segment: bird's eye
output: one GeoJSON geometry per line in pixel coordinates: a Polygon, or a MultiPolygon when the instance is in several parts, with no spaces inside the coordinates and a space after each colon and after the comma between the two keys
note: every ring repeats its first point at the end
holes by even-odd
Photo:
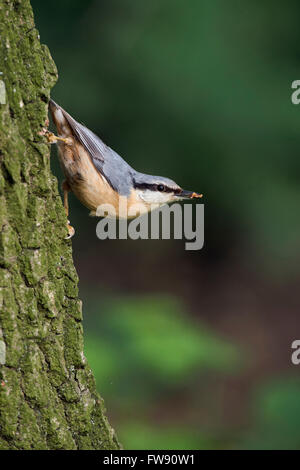
{"type": "Polygon", "coordinates": [[[163,184],[159,184],[157,187],[158,191],[163,192],[165,190],[165,186],[163,184]]]}

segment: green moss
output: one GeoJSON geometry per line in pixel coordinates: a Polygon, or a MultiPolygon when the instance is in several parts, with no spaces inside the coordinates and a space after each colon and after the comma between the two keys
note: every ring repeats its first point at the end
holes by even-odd
{"type": "Polygon", "coordinates": [[[16,235],[13,229],[9,224],[5,224],[2,228],[0,235],[0,261],[1,265],[7,268],[11,266],[16,263],[17,258],[16,239],[16,235]]]}
{"type": "Polygon", "coordinates": [[[4,341],[2,340],[0,340],[0,365],[4,365],[6,362],[6,345],[4,341]]]}
{"type": "Polygon", "coordinates": [[[0,416],[1,438],[12,439],[15,437],[17,431],[18,423],[19,408],[22,400],[21,391],[19,386],[18,375],[17,371],[2,367],[0,390],[0,416]]]}
{"type": "Polygon", "coordinates": [[[115,436],[104,415],[104,405],[96,391],[94,379],[83,353],[82,307],[78,295],[78,277],[73,263],[71,242],[66,240],[66,218],[57,187],[57,181],[51,173],[49,147],[39,133],[47,118],[48,109],[45,97],[49,98],[51,88],[57,79],[57,70],[47,47],[40,44],[38,33],[35,28],[29,0],[8,0],[0,3],[0,73],[6,89],[5,103],[0,105],[0,449],[111,449],[120,448],[115,436]]]}
{"type": "Polygon", "coordinates": [[[43,450],[47,450],[46,434],[41,432],[37,422],[35,413],[33,409],[28,405],[26,401],[21,401],[20,406],[20,419],[19,419],[17,435],[20,438],[16,440],[17,448],[24,450],[38,449],[43,450]]]}

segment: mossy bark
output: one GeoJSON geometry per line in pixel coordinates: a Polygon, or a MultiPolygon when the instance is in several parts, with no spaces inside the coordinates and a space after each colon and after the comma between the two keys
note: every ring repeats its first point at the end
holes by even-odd
{"type": "Polygon", "coordinates": [[[78,297],[77,276],[72,259],[71,242],[66,240],[66,219],[57,187],[57,181],[50,171],[49,148],[40,132],[47,121],[49,93],[57,78],[57,71],[47,47],[40,44],[29,0],[0,0],[0,449],[115,449],[119,448],[114,432],[105,418],[103,402],[96,391],[94,378],[83,354],[83,338],[81,304],[78,297]]]}

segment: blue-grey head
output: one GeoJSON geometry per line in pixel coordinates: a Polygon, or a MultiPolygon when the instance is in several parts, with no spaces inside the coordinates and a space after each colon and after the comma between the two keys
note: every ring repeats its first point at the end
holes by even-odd
{"type": "Polygon", "coordinates": [[[164,204],[182,200],[184,199],[201,198],[203,194],[200,194],[182,189],[176,182],[168,178],[160,176],[154,176],[137,172],[133,172],[132,179],[133,189],[136,193],[136,198],[147,204],[164,204]]]}

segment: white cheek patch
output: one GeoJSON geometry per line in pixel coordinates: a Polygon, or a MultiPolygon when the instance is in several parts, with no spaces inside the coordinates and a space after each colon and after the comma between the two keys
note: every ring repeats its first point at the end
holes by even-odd
{"type": "Polygon", "coordinates": [[[138,191],[138,197],[145,202],[151,204],[151,203],[156,204],[163,204],[169,202],[172,198],[172,193],[167,193],[156,191],[146,190],[144,191],[138,191]]]}

